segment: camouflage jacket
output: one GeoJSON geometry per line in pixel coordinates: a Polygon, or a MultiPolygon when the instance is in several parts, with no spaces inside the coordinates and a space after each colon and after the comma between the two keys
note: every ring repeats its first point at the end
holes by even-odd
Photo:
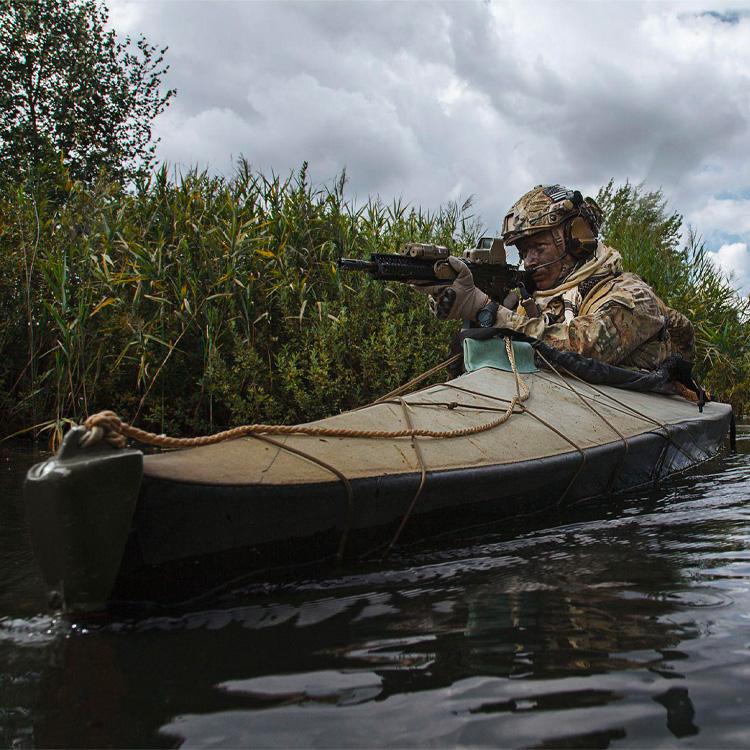
{"type": "Polygon", "coordinates": [[[610,252],[610,260],[593,274],[573,288],[554,296],[534,295],[541,312],[541,317],[529,318],[519,312],[503,312],[498,317],[498,324],[513,328],[542,340],[558,349],[572,351],[611,364],[647,370],[654,369],[672,353],[671,328],[680,331],[679,353],[692,360],[692,325],[685,317],[667,307],[644,281],[635,274],[623,272],[619,254],[600,244],[596,257],[605,251],[610,252]]]}

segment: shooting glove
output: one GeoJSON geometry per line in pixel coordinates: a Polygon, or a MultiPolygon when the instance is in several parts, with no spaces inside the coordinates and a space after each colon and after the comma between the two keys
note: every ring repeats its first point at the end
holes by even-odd
{"type": "Polygon", "coordinates": [[[464,262],[456,257],[450,256],[447,261],[458,275],[450,285],[431,285],[427,286],[413,285],[416,290],[430,295],[430,308],[434,315],[440,319],[474,319],[478,311],[488,303],[490,298],[483,292],[476,288],[470,270],[464,262]]]}
{"type": "Polygon", "coordinates": [[[513,311],[504,306],[500,306],[497,311],[495,323],[496,327],[514,328],[514,317],[518,317],[513,311]]]}

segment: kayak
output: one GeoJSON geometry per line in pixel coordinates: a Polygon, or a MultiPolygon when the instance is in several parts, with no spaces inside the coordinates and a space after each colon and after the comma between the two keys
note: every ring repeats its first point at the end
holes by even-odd
{"type": "Polygon", "coordinates": [[[93,611],[123,600],[173,601],[240,575],[270,573],[285,566],[351,560],[366,553],[377,558],[397,544],[520,514],[533,513],[648,486],[711,458],[722,448],[730,424],[731,406],[713,401],[700,406],[679,396],[637,392],[590,384],[550,371],[515,372],[481,366],[452,380],[301,426],[309,434],[249,435],[226,442],[147,455],[133,448],[115,449],[102,443],[90,448],[80,447],[83,426],[69,431],[57,456],[29,470],[24,496],[33,547],[55,606],[93,611]]]}

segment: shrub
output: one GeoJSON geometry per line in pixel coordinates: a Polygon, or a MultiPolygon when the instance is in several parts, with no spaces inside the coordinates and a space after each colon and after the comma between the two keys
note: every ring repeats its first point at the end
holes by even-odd
{"type": "Polygon", "coordinates": [[[452,326],[435,325],[422,299],[406,286],[385,286],[359,274],[340,276],[335,265],[339,253],[359,257],[374,251],[391,251],[410,238],[453,244],[474,238],[468,206],[449,205],[433,213],[373,200],[358,209],[344,199],[344,175],[331,188],[310,186],[305,167],[287,179],[256,174],[242,161],[231,180],[194,171],[171,181],[164,167],[130,193],[103,178],[90,187],[69,181],[63,170],[54,183],[28,181],[4,193],[0,205],[0,233],[4,315],[8,323],[0,340],[3,420],[9,432],[50,421],[58,435],[63,424],[105,407],[115,408],[132,420],[161,431],[202,432],[242,421],[302,421],[358,405],[388,391],[439,361],[447,351],[452,326]]]}
{"type": "MultiPolygon", "coordinates": [[[[193,171],[171,180],[163,167],[128,191],[104,176],[90,186],[71,180],[64,166],[53,160],[19,183],[0,189],[0,313],[5,321],[0,336],[0,410],[6,435],[34,426],[49,429],[57,440],[65,424],[104,408],[113,408],[129,420],[163,433],[201,433],[244,422],[302,422],[361,405],[391,390],[444,359],[457,325],[435,323],[423,299],[405,285],[385,285],[358,274],[338,274],[336,257],[395,251],[404,241],[417,239],[461,247],[475,241],[479,233],[468,204],[449,204],[434,212],[372,200],[358,207],[344,197],[345,175],[326,187],[311,186],[305,166],[287,178],[258,174],[242,160],[230,180],[193,171]]],[[[661,192],[608,184],[598,196],[608,215],[604,238],[622,252],[626,267],[642,275],[668,303],[696,320],[699,372],[707,386],[742,409],[747,407],[750,384],[748,309],[710,260],[704,246],[692,232],[680,246],[681,217],[668,212],[661,192]]]]}

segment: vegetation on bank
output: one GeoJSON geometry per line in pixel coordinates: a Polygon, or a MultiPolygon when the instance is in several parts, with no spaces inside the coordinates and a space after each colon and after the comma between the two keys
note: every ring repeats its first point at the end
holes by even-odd
{"type": "MultiPolygon", "coordinates": [[[[337,273],[336,257],[395,251],[406,240],[436,241],[458,249],[474,241],[481,229],[471,217],[469,205],[449,204],[434,212],[373,200],[359,207],[346,198],[344,175],[331,186],[312,187],[305,168],[285,179],[254,172],[242,161],[231,180],[193,172],[171,181],[164,168],[126,192],[119,182],[101,179],[89,185],[71,180],[64,166],[52,163],[20,183],[7,183],[0,193],[0,411],[5,435],[36,425],[58,436],[65,424],[107,407],[142,426],[170,433],[201,433],[240,423],[306,421],[369,402],[444,359],[456,325],[436,322],[423,298],[404,285],[376,283],[363,275],[337,273]]],[[[681,218],[666,211],[662,193],[609,184],[598,196],[608,215],[604,237],[622,252],[627,266],[645,277],[665,300],[697,322],[699,374],[707,386],[745,410],[750,392],[749,309],[709,260],[705,248],[692,233],[680,242],[681,218]]]]}
{"type": "Polygon", "coordinates": [[[597,198],[606,215],[602,233],[605,241],[620,251],[626,269],[637,273],[649,283],[667,304],[685,314],[695,325],[697,355],[694,370],[697,378],[716,398],[733,404],[738,414],[747,414],[750,409],[750,297],[741,297],[725,274],[714,264],[704,243],[693,228],[683,226],[682,216],[668,210],[666,200],[661,190],[651,191],[629,184],[616,186],[611,182],[599,192],[597,198]]]}
{"type": "Polygon", "coordinates": [[[67,181],[63,171],[57,181],[26,182],[3,192],[0,202],[0,311],[6,323],[0,336],[0,411],[6,431],[54,420],[57,426],[109,406],[135,422],[171,433],[206,432],[225,425],[249,422],[299,422],[370,401],[445,358],[451,332],[431,319],[424,300],[405,286],[384,286],[355,274],[340,276],[335,265],[338,254],[362,255],[379,250],[394,250],[408,239],[419,237],[452,245],[467,243],[474,232],[460,206],[452,205],[430,214],[396,203],[386,206],[374,200],[357,209],[344,198],[344,177],[329,188],[312,188],[304,168],[286,180],[253,173],[242,163],[231,181],[194,172],[172,183],[163,169],[130,193],[105,179],[89,187],[67,181]]]}

